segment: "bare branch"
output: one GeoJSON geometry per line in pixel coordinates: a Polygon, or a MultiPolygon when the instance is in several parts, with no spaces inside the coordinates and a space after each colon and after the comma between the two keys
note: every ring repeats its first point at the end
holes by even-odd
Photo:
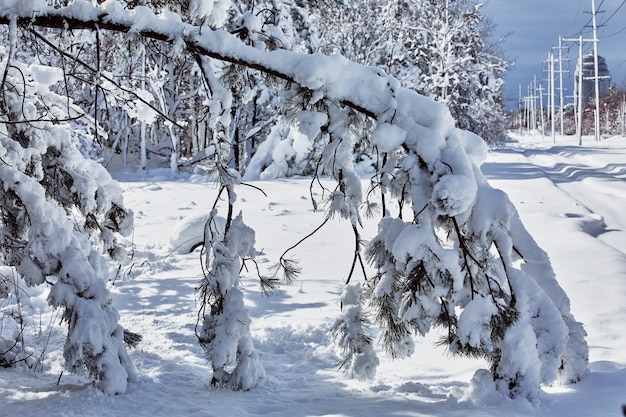
{"type": "MultiPolygon", "coordinates": [[[[73,60],[91,71],[95,74],[99,74],[99,77],[111,83],[124,92],[130,94],[149,107],[163,118],[179,128],[184,129],[185,127],[181,125],[167,115],[162,111],[136,93],[134,90],[124,87],[113,79],[100,72],[98,68],[94,68],[89,64],[77,57],[65,51],[51,42],[42,35],[33,29],[30,30],[37,38],[43,42],[48,46],[60,54],[73,60]]],[[[100,87],[96,86],[96,93],[100,87]]]]}

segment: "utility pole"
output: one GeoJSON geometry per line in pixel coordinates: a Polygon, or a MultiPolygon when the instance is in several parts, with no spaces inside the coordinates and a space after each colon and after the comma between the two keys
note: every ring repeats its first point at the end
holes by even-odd
{"type": "Polygon", "coordinates": [[[540,107],[541,126],[542,136],[542,140],[545,133],[544,116],[543,101],[543,97],[542,99],[543,93],[543,89],[544,91],[543,85],[541,85],[535,89],[539,92],[538,97],[539,95],[540,107]]]}
{"type": "Polygon", "coordinates": [[[522,122],[523,118],[522,113],[522,101],[521,88],[521,84],[518,84],[518,114],[519,130],[520,136],[522,133],[522,122]]]}
{"type": "Polygon", "coordinates": [[[621,135],[623,138],[625,134],[626,114],[626,94],[624,94],[623,99],[622,105],[621,120],[621,135]]]}
{"type": "Polygon", "coordinates": [[[562,49],[566,48],[562,44],[563,40],[562,36],[559,36],[559,46],[552,49],[558,49],[558,71],[554,71],[559,73],[559,102],[560,124],[560,132],[562,137],[564,134],[564,117],[563,113],[564,103],[563,71],[563,62],[562,49]]]}
{"type": "Polygon", "coordinates": [[[583,76],[583,42],[590,42],[594,39],[583,39],[582,34],[577,38],[567,39],[563,39],[563,41],[572,42],[578,42],[579,49],[578,68],[578,81],[577,90],[575,94],[575,98],[577,95],[577,137],[579,146],[583,145],[582,144],[582,127],[583,105],[583,80],[588,79],[583,76]]]}
{"type": "Polygon", "coordinates": [[[536,98],[534,94],[534,85],[532,81],[528,86],[528,95],[530,122],[529,126],[529,130],[536,130],[536,98]]]}
{"type": "Polygon", "coordinates": [[[593,34],[594,56],[594,69],[595,91],[595,103],[596,107],[595,112],[595,141],[600,141],[600,113],[599,90],[599,76],[598,53],[598,41],[599,41],[597,33],[597,13],[596,9],[595,0],[592,0],[592,20],[593,34]]]}
{"type": "Polygon", "coordinates": [[[579,146],[582,146],[582,127],[583,105],[583,42],[582,33],[579,37],[579,58],[578,93],[578,107],[577,128],[578,142],[579,146]]]}
{"type": "Polygon", "coordinates": [[[549,101],[548,106],[550,110],[551,127],[553,144],[556,142],[555,123],[555,81],[554,77],[555,67],[555,62],[554,57],[552,52],[549,52],[547,61],[549,65],[548,74],[549,72],[548,83],[548,99],[549,101]]]}
{"type": "Polygon", "coordinates": [[[530,123],[529,106],[529,102],[528,95],[523,96],[524,106],[524,114],[525,126],[527,135],[529,134],[530,130],[530,123]]]}

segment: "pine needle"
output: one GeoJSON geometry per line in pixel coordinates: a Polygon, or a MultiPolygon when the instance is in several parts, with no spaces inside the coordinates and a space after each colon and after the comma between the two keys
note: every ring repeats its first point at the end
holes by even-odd
{"type": "Polygon", "coordinates": [[[272,274],[272,278],[276,279],[282,270],[282,278],[285,283],[289,285],[293,283],[298,277],[303,269],[299,265],[299,260],[291,258],[281,258],[279,262],[274,265],[270,268],[270,273],[272,274]]]}

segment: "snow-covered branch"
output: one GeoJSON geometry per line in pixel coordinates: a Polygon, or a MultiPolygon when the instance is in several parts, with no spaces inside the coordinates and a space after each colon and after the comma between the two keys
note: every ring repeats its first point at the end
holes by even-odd
{"type": "Polygon", "coordinates": [[[0,24],[9,25],[13,16],[17,15],[17,26],[27,28],[32,26],[64,30],[107,30],[117,32],[137,34],[144,37],[172,43],[182,39],[189,51],[218,60],[259,70],[269,75],[315,90],[323,90],[325,95],[371,117],[378,118],[394,105],[387,100],[380,100],[384,96],[391,97],[393,92],[383,93],[384,90],[391,90],[391,78],[386,77],[381,70],[365,67],[352,63],[340,56],[308,55],[282,50],[268,52],[242,44],[238,38],[223,30],[213,30],[181,22],[173,14],[165,15],[156,15],[147,7],[138,7],[132,10],[124,10],[119,2],[109,0],[99,6],[93,6],[89,3],[79,1],[60,9],[44,8],[33,13],[21,9],[17,11],[6,9],[0,11],[0,24]],[[364,87],[357,95],[350,92],[359,90],[359,86],[364,87]],[[373,83],[371,79],[382,78],[379,82],[373,83]],[[326,74],[333,74],[330,78],[326,74]]]}

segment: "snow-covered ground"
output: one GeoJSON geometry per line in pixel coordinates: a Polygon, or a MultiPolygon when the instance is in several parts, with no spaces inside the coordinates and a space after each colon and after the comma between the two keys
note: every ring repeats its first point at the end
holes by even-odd
{"type": "MultiPolygon", "coordinates": [[[[0,369],[0,416],[228,416],[353,417],[408,416],[619,416],[626,396],[626,215],[626,138],[611,138],[595,144],[590,138],[580,148],[573,137],[558,138],[555,146],[549,137],[517,136],[518,142],[491,152],[482,169],[492,185],[507,192],[519,211],[523,222],[551,259],[560,283],[571,299],[573,315],[585,324],[590,348],[591,374],[577,385],[545,388],[539,405],[499,398],[474,398],[467,395],[468,384],[475,370],[487,366],[480,361],[450,357],[443,348],[436,347],[437,335],[416,339],[416,350],[412,358],[393,361],[380,351],[381,364],[373,381],[351,381],[336,366],[339,359],[328,333],[328,326],[339,313],[339,297],[352,260],[354,242],[349,223],[334,220],[292,252],[304,268],[301,279],[268,298],[260,292],[254,264],[250,264],[243,285],[252,323],[252,334],[268,378],[263,385],[246,393],[210,387],[210,373],[194,335],[197,308],[193,291],[202,273],[199,249],[190,254],[181,254],[170,245],[181,222],[189,222],[210,211],[217,191],[213,184],[191,179],[181,180],[120,174],[127,206],[135,211],[134,257],[111,286],[123,326],[144,336],[140,346],[131,353],[140,375],[140,382],[130,385],[125,395],[110,397],[93,388],[85,377],[61,374],[60,351],[63,341],[55,332],[51,337],[42,374],[19,369],[0,369]]],[[[253,187],[239,186],[237,209],[243,211],[245,221],[257,231],[258,266],[263,275],[285,250],[318,227],[324,213],[312,211],[308,179],[255,182],[253,187]]],[[[364,238],[371,237],[376,229],[374,220],[365,225],[364,238]]],[[[30,304],[43,306],[44,292],[30,304]]],[[[314,188],[317,200],[323,197],[320,186],[314,188]]]]}

